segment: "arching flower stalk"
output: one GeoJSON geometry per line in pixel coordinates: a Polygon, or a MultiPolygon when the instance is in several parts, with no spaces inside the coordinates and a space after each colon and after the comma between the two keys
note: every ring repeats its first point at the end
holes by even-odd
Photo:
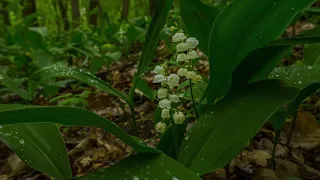
{"type": "Polygon", "coordinates": [[[161,115],[162,121],[158,122],[155,127],[156,131],[162,133],[164,132],[167,126],[167,123],[171,123],[174,127],[175,124],[182,124],[186,118],[185,114],[177,109],[172,107],[172,103],[179,103],[180,101],[179,97],[174,92],[175,87],[179,86],[180,79],[184,78],[189,80],[190,86],[191,95],[193,102],[194,106],[194,110],[197,118],[198,116],[196,109],[196,105],[193,97],[192,88],[192,84],[202,81],[202,77],[195,71],[191,61],[199,57],[195,49],[199,43],[198,39],[191,37],[187,38],[182,31],[178,31],[172,38],[172,42],[176,44],[176,53],[177,51],[176,61],[182,64],[182,67],[176,72],[178,73],[167,74],[167,64],[165,63],[162,65],[158,65],[154,68],[153,73],[155,73],[153,83],[160,83],[162,87],[158,91],[157,97],[159,98],[159,106],[162,110],[161,115]],[[166,122],[167,120],[171,120],[170,122],[166,122]]]}

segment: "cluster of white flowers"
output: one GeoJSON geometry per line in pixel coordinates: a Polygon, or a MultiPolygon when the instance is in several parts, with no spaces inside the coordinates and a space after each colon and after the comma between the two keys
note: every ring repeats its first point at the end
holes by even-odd
{"type": "Polygon", "coordinates": [[[155,127],[156,131],[163,133],[167,126],[163,121],[171,118],[171,115],[175,124],[182,124],[186,118],[184,114],[180,111],[171,107],[171,103],[176,103],[181,102],[179,98],[176,94],[172,93],[174,87],[179,86],[180,77],[186,77],[184,78],[189,79],[194,83],[198,83],[196,82],[202,81],[202,77],[192,70],[191,60],[199,57],[197,53],[194,49],[200,43],[197,39],[192,37],[188,38],[181,32],[177,32],[172,38],[172,42],[177,43],[176,48],[176,52],[178,53],[176,61],[183,63],[183,67],[178,70],[177,74],[173,74],[167,75],[166,72],[166,66],[157,65],[154,69],[155,77],[154,75],[153,83],[161,83],[162,87],[158,91],[158,95],[156,96],[160,99],[159,106],[162,109],[161,116],[163,120],[162,122],[158,122],[155,127]]]}

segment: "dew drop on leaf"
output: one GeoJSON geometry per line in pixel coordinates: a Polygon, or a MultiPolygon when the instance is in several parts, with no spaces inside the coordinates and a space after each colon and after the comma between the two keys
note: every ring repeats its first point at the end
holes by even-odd
{"type": "Polygon", "coordinates": [[[172,180],[178,180],[180,179],[176,177],[172,177],[172,180]]]}
{"type": "Polygon", "coordinates": [[[20,139],[19,142],[20,144],[24,144],[26,142],[22,139],[20,139]]]}

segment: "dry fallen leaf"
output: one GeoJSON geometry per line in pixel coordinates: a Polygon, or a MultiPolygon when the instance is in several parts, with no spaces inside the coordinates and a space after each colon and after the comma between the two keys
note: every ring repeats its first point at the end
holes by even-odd
{"type": "Polygon", "coordinates": [[[84,158],[79,162],[81,163],[83,167],[90,165],[90,162],[93,160],[88,156],[84,158]]]}
{"type": "MultiPolygon", "coordinates": [[[[308,150],[312,149],[320,145],[320,126],[317,122],[315,116],[308,112],[299,112],[297,116],[296,122],[293,131],[290,143],[291,147],[295,148],[299,148],[299,147],[303,149],[308,150]]],[[[281,135],[280,139],[281,143],[286,144],[288,140],[288,136],[290,131],[290,127],[288,123],[286,123],[284,129],[283,133],[281,135]]]]}
{"type": "Polygon", "coordinates": [[[279,177],[278,178],[276,174],[273,170],[266,168],[257,168],[259,169],[255,170],[253,174],[251,179],[254,180],[280,180],[279,177]]]}

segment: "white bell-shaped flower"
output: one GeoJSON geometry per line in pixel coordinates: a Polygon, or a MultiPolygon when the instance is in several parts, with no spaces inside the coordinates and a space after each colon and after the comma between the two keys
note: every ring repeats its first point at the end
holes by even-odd
{"type": "Polygon", "coordinates": [[[180,68],[177,72],[178,75],[181,76],[186,76],[188,71],[188,70],[184,68],[180,68]]]}
{"type": "Polygon", "coordinates": [[[162,122],[158,122],[155,126],[155,129],[157,132],[164,133],[166,129],[166,124],[162,122]]]}
{"type": "Polygon", "coordinates": [[[153,71],[155,74],[164,74],[165,72],[165,68],[164,70],[163,66],[158,65],[156,66],[155,67],[153,71]]]}
{"type": "Polygon", "coordinates": [[[192,81],[195,83],[197,83],[203,81],[201,76],[200,75],[196,75],[196,77],[191,79],[193,80],[192,81]]]}
{"type": "Polygon", "coordinates": [[[170,110],[166,108],[164,108],[163,110],[162,108],[161,116],[163,119],[167,119],[170,118],[170,110]]]}
{"type": "Polygon", "coordinates": [[[193,79],[196,78],[197,74],[193,71],[188,71],[186,76],[188,80],[189,79],[193,79]]]}
{"type": "Polygon", "coordinates": [[[176,124],[182,124],[186,118],[184,114],[181,112],[175,112],[173,115],[173,119],[176,124]]]}
{"type": "Polygon", "coordinates": [[[183,61],[181,62],[188,61],[188,56],[186,54],[182,53],[183,54],[178,54],[177,56],[177,60],[178,62],[183,61]]]}
{"type": "Polygon", "coordinates": [[[160,74],[156,75],[155,74],[153,81],[153,83],[163,83],[161,82],[166,81],[166,77],[164,75],[160,74]]]}
{"type": "Polygon", "coordinates": [[[163,98],[167,97],[168,90],[164,88],[162,88],[158,90],[158,95],[157,95],[159,99],[163,99],[163,98]]]}
{"type": "Polygon", "coordinates": [[[170,101],[167,99],[162,99],[159,103],[159,107],[161,108],[165,108],[170,109],[171,107],[171,101],[170,101]]]}
{"type": "Polygon", "coordinates": [[[196,38],[192,37],[191,37],[187,39],[186,42],[188,48],[191,49],[195,48],[199,43],[199,42],[196,38]]]}
{"type": "Polygon", "coordinates": [[[187,53],[187,58],[190,59],[195,59],[199,57],[196,51],[193,50],[187,53]]]}
{"type": "Polygon", "coordinates": [[[168,76],[167,83],[168,84],[170,88],[172,88],[179,85],[179,83],[180,77],[176,74],[171,74],[168,76]]]}
{"type": "Polygon", "coordinates": [[[186,43],[182,42],[182,43],[177,44],[176,48],[177,52],[182,52],[187,50],[188,49],[188,45],[186,43]]]}
{"type": "Polygon", "coordinates": [[[172,38],[172,42],[180,42],[186,39],[186,36],[182,33],[178,33],[174,34],[174,36],[172,38]]]}
{"type": "Polygon", "coordinates": [[[170,96],[169,94],[169,99],[170,101],[175,103],[180,102],[179,97],[177,95],[173,94],[171,94],[170,96]]]}

